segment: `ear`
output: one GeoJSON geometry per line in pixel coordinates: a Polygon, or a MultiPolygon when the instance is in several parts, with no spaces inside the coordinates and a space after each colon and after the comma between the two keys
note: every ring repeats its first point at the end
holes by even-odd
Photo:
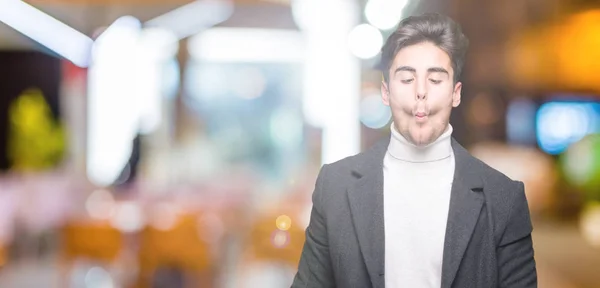
{"type": "Polygon", "coordinates": [[[452,105],[453,107],[457,107],[460,105],[461,99],[462,84],[461,82],[457,82],[455,85],[452,98],[452,105]]]}
{"type": "Polygon", "coordinates": [[[390,95],[388,84],[387,84],[384,79],[381,84],[381,94],[382,100],[384,105],[388,106],[390,105],[389,100],[389,93],[390,95]]]}

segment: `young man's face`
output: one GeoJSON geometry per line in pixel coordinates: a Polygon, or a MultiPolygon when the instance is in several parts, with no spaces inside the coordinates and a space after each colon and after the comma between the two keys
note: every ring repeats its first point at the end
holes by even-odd
{"type": "Polygon", "coordinates": [[[409,141],[418,146],[425,146],[435,141],[448,127],[451,110],[460,104],[462,83],[454,83],[453,79],[454,73],[449,55],[435,45],[429,42],[423,42],[415,45],[408,46],[400,50],[395,57],[389,71],[389,83],[382,83],[382,97],[385,105],[390,106],[396,130],[409,141]]]}

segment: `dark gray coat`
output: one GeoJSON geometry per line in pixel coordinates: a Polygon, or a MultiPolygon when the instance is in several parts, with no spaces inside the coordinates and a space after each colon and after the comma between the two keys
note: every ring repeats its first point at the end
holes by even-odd
{"type": "MultiPolygon", "coordinates": [[[[442,288],[497,287],[519,288],[524,287],[537,287],[537,276],[531,237],[532,225],[522,182],[512,180],[472,156],[453,138],[452,145],[455,157],[455,173],[451,191],[451,196],[443,255],[442,276],[442,288]]],[[[292,284],[293,288],[307,287],[316,288],[334,287],[345,288],[381,288],[385,286],[384,276],[385,246],[383,210],[383,159],[389,143],[389,139],[380,142],[365,152],[322,167],[318,177],[313,195],[313,207],[298,271],[292,284]]]]}

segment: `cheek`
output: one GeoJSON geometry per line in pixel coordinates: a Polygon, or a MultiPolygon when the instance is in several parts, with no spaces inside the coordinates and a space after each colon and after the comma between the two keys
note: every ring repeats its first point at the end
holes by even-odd
{"type": "Polygon", "coordinates": [[[410,87],[410,85],[403,85],[398,87],[394,87],[395,89],[389,93],[389,100],[391,108],[401,108],[407,106],[414,105],[414,93],[410,87]]]}
{"type": "Polygon", "coordinates": [[[397,101],[390,102],[390,107],[395,117],[407,117],[412,116],[413,104],[409,103],[408,101],[396,100],[397,101]]]}
{"type": "Polygon", "coordinates": [[[453,94],[451,90],[449,92],[447,89],[443,89],[443,90],[430,93],[429,101],[428,101],[431,108],[437,110],[451,109],[452,108],[453,98],[453,94]]]}

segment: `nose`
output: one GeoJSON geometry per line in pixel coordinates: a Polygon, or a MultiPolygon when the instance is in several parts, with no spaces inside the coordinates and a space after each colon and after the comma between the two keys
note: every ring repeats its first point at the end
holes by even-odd
{"type": "Polygon", "coordinates": [[[416,93],[416,96],[417,100],[425,100],[427,97],[427,88],[426,81],[419,81],[416,93]]]}

